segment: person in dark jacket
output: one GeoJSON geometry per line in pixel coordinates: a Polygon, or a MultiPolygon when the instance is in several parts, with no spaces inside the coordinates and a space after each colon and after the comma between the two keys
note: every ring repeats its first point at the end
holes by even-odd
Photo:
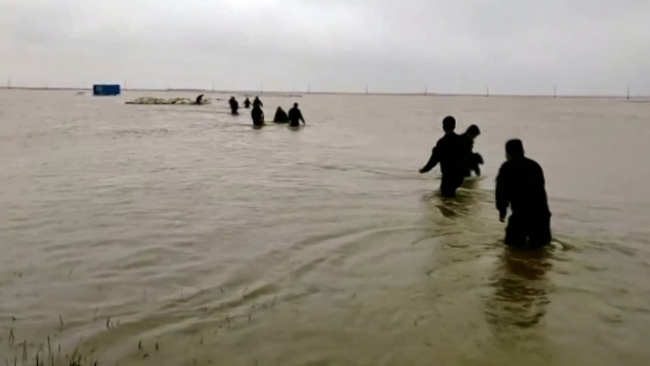
{"type": "Polygon", "coordinates": [[[293,127],[299,127],[300,123],[301,120],[304,126],[305,125],[306,125],[305,119],[304,119],[302,114],[299,108],[299,104],[295,102],[293,107],[289,112],[288,117],[290,122],[290,126],[293,127]]]}
{"type": "Polygon", "coordinates": [[[253,122],[254,127],[260,127],[264,125],[264,115],[263,111],[260,106],[254,106],[251,112],[251,115],[253,122]]]}
{"type": "Polygon", "coordinates": [[[259,97],[256,96],[252,104],[253,104],[253,107],[263,107],[263,104],[259,98],[259,97]]]}
{"type": "Polygon", "coordinates": [[[280,107],[278,107],[275,114],[273,123],[274,122],[277,123],[285,123],[289,122],[289,118],[286,112],[280,107]]]}
{"type": "Polygon", "coordinates": [[[509,206],[512,212],[506,229],[505,244],[511,246],[525,248],[536,248],[549,244],[552,239],[550,224],[551,213],[549,209],[545,187],[545,180],[543,170],[537,162],[525,157],[523,143],[518,138],[506,142],[506,156],[507,160],[500,169],[496,183],[496,206],[499,212],[500,221],[505,222],[509,206]]]}
{"type": "Polygon", "coordinates": [[[236,100],[234,96],[232,96],[229,101],[230,106],[232,115],[238,115],[239,104],[237,100],[236,100]]]}
{"type": "Polygon", "coordinates": [[[474,172],[477,176],[481,175],[480,165],[484,163],[483,159],[481,155],[473,152],[474,141],[481,133],[480,129],[475,125],[470,125],[464,134],[460,135],[462,141],[464,152],[466,156],[467,160],[467,170],[465,176],[467,177],[471,176],[471,172],[474,172]]]}
{"type": "Polygon", "coordinates": [[[456,126],[456,122],[454,117],[449,116],[443,119],[443,129],[445,134],[437,143],[433,150],[430,158],[426,165],[419,171],[421,174],[429,172],[439,163],[441,167],[442,179],[440,189],[441,195],[445,197],[455,197],[456,189],[461,186],[467,171],[467,163],[463,148],[462,140],[454,131],[456,126]]]}
{"type": "Polygon", "coordinates": [[[252,103],[251,102],[248,97],[247,97],[243,103],[245,108],[245,109],[249,109],[252,103]]]}

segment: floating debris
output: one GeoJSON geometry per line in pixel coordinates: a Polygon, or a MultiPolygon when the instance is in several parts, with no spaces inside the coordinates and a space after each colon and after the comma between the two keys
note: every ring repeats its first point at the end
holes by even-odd
{"type": "Polygon", "coordinates": [[[200,103],[197,103],[195,99],[185,98],[173,98],[169,99],[163,98],[145,97],[141,97],[131,101],[127,101],[126,104],[143,105],[205,105],[210,104],[210,101],[206,99],[202,99],[200,103]]]}

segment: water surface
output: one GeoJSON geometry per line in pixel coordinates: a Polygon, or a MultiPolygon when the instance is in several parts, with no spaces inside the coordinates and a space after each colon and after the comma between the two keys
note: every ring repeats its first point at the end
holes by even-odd
{"type": "MultiPolygon", "coordinates": [[[[249,116],[230,117],[225,99],[209,106],[124,106],[126,100],[157,93],[130,93],[118,98],[77,97],[74,92],[0,91],[0,360],[49,358],[49,347],[60,365],[78,348],[86,361],[109,365],[579,365],[647,365],[650,360],[650,283],[650,197],[645,184],[650,180],[650,102],[609,99],[578,99],[306,95],[300,98],[263,97],[268,119],[279,104],[286,108],[298,100],[309,125],[297,132],[280,125],[251,130],[249,116]],[[506,251],[501,241],[504,232],[493,202],[494,177],[503,158],[503,143],[510,137],[523,138],[528,154],[545,168],[556,240],[550,250],[535,255],[506,251]],[[467,183],[455,200],[442,200],[436,195],[439,173],[417,175],[440,133],[440,120],[449,113],[457,117],[460,130],[476,123],[484,130],[475,147],[485,157],[484,179],[467,183]]],[[[158,93],[162,97],[193,96],[158,93]]]]}

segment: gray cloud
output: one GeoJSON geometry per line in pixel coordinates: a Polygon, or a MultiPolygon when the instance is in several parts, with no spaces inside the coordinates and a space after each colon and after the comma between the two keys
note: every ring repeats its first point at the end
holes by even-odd
{"type": "Polygon", "coordinates": [[[430,91],[472,93],[483,93],[488,83],[494,93],[550,94],[555,83],[562,94],[622,94],[628,84],[637,93],[650,95],[650,2],[642,0],[545,0],[459,0],[455,1],[407,0],[327,0],[198,0],[191,2],[164,0],[4,0],[0,5],[0,77],[12,78],[14,84],[83,86],[96,81],[128,81],[129,86],[164,87],[169,83],[179,87],[209,87],[213,81],[222,89],[258,89],[263,82],[266,89],[301,90],[310,82],[314,90],[362,91],[367,83],[371,90],[400,92],[419,91],[428,83],[430,91]]]}

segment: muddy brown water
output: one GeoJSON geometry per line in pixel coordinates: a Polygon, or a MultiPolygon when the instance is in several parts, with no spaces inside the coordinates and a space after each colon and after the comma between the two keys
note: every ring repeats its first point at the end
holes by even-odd
{"type": "MultiPolygon", "coordinates": [[[[286,108],[298,100],[309,125],[296,132],[279,125],[253,130],[247,115],[229,116],[224,99],[209,106],[135,106],[122,103],[140,96],[187,97],[165,93],[129,93],[117,98],[96,98],[67,91],[4,91],[0,91],[0,364],[53,358],[61,366],[76,350],[87,364],[131,365],[647,365],[650,361],[650,245],[650,104],[644,100],[307,95],[300,97],[263,97],[268,119],[279,104],[286,108]],[[545,168],[556,239],[549,250],[538,254],[508,252],[501,243],[503,227],[493,206],[494,177],[503,158],[503,143],[510,137],[523,138],[528,154],[545,168]],[[447,113],[457,116],[460,130],[475,122],[484,130],[475,147],[485,158],[484,179],[467,182],[456,200],[444,201],[436,196],[439,171],[421,177],[418,173],[440,133],[440,121],[447,113]]],[[[206,98],[229,98],[211,93],[206,98]]]]}

